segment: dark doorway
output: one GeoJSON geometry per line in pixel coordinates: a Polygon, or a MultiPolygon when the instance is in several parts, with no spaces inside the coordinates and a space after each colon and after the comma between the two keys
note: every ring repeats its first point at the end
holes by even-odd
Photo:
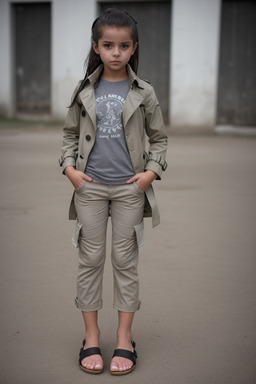
{"type": "Polygon", "coordinates": [[[256,34],[256,5],[255,1],[246,1],[224,0],[222,6],[221,31],[219,72],[218,93],[218,101],[217,124],[230,124],[240,126],[256,126],[256,46],[255,42],[256,34]]]}
{"type": "Polygon", "coordinates": [[[137,24],[139,35],[140,51],[138,75],[142,78],[146,79],[151,82],[157,95],[162,111],[165,122],[168,122],[169,116],[169,90],[170,76],[169,72],[170,64],[170,19],[171,5],[170,1],[133,1],[129,2],[100,2],[100,12],[108,8],[125,9],[139,23],[137,24]]]}
{"type": "Polygon", "coordinates": [[[14,52],[15,58],[14,63],[16,86],[16,111],[24,113],[49,113],[51,101],[51,64],[51,7],[50,3],[19,3],[13,5],[14,35],[14,52]]]}

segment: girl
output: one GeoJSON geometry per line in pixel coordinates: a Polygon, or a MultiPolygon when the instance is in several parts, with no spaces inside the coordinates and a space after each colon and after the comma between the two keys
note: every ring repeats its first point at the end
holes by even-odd
{"type": "Polygon", "coordinates": [[[76,307],[81,310],[85,326],[85,337],[80,352],[79,365],[85,372],[97,374],[103,372],[103,362],[99,345],[98,311],[102,306],[102,282],[105,254],[107,221],[110,215],[112,222],[112,259],[114,282],[114,307],[118,312],[117,347],[113,355],[110,368],[111,374],[122,375],[131,372],[135,366],[137,356],[131,330],[135,311],[140,307],[138,292],[138,249],[145,241],[143,229],[143,216],[152,216],[153,227],[159,224],[159,216],[151,184],[154,179],[160,179],[162,171],[166,169],[165,155],[167,144],[167,138],[159,105],[151,85],[137,77],[138,59],[138,34],[135,20],[126,12],[108,8],[92,25],[92,43],[88,58],[88,64],[86,74],[75,90],[65,123],[62,153],[60,164],[63,168],[63,173],[69,178],[75,189],[70,208],[70,219],[77,219],[73,243],[79,248],[78,257],[79,265],[78,269],[76,307]],[[149,139],[149,152],[145,152],[145,141],[146,133],[149,139]]]}

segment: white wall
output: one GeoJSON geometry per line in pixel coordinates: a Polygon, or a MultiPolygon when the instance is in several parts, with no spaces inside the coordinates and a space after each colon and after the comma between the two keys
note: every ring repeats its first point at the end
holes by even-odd
{"type": "Polygon", "coordinates": [[[12,79],[11,74],[12,70],[11,49],[11,18],[10,5],[8,1],[0,0],[0,64],[0,80],[1,84],[0,89],[0,113],[9,116],[11,116],[14,107],[12,97],[12,79]]]}
{"type": "MultiPolygon", "coordinates": [[[[52,0],[52,18],[51,79],[51,93],[52,117],[56,119],[62,119],[65,117],[72,93],[79,80],[84,77],[84,62],[89,50],[90,44],[91,26],[96,16],[96,0],[52,0]]],[[[13,89],[14,81],[13,57],[12,52],[12,34],[11,30],[12,26],[11,19],[11,0],[0,0],[0,78],[1,85],[0,90],[0,113],[9,116],[15,115],[15,94],[13,89]]],[[[18,0],[14,2],[41,2],[42,0],[18,0]]]]}
{"type": "Polygon", "coordinates": [[[91,26],[96,16],[96,4],[95,0],[75,0],[75,2],[68,0],[54,0],[52,6],[52,113],[55,118],[63,118],[67,110],[66,108],[70,103],[72,93],[79,80],[84,77],[84,62],[90,47],[91,26]]]}
{"type": "Polygon", "coordinates": [[[216,117],[216,105],[218,70],[219,42],[220,14],[221,0],[173,0],[172,13],[172,30],[171,61],[171,93],[170,97],[171,103],[171,126],[173,130],[191,129],[193,128],[206,130],[214,128],[216,117]]]}
{"type": "MultiPolygon", "coordinates": [[[[170,111],[170,120],[172,129],[213,129],[215,124],[218,69],[219,41],[220,15],[221,0],[172,0],[171,62],[170,111]]],[[[77,83],[84,75],[83,64],[89,50],[90,42],[91,25],[96,16],[97,0],[52,0],[52,53],[51,62],[52,68],[51,73],[52,117],[58,119],[64,119],[73,90],[77,83]]],[[[11,6],[12,0],[0,0],[0,50],[1,54],[0,67],[0,113],[4,113],[10,116],[15,113],[15,104],[13,88],[14,71],[12,67],[11,6]]],[[[27,2],[39,2],[43,0],[28,0],[27,2]]],[[[25,0],[16,0],[15,2],[25,2],[25,0]]]]}

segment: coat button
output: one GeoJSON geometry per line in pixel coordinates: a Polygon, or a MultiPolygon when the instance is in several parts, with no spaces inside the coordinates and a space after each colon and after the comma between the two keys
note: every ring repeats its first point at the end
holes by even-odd
{"type": "Polygon", "coordinates": [[[89,141],[91,140],[91,136],[90,135],[86,135],[86,140],[89,141]]]}
{"type": "Polygon", "coordinates": [[[85,159],[84,158],[81,154],[80,157],[81,159],[85,159]]]}
{"type": "Polygon", "coordinates": [[[143,159],[145,159],[145,154],[143,154],[143,159]]]}
{"type": "Polygon", "coordinates": [[[85,117],[86,113],[83,109],[82,114],[82,116],[85,117]]]}

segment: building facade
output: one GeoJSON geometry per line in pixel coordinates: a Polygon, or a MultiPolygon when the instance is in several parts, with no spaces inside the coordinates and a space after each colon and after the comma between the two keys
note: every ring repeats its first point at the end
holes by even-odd
{"type": "Polygon", "coordinates": [[[44,116],[62,120],[65,116],[72,92],[78,81],[84,77],[84,62],[90,47],[91,24],[100,12],[109,7],[114,7],[127,10],[138,23],[140,42],[140,58],[139,75],[152,83],[160,102],[165,120],[172,130],[184,130],[213,131],[217,124],[228,124],[242,126],[256,126],[255,104],[256,98],[256,80],[255,76],[256,60],[255,44],[253,44],[256,10],[254,1],[224,0],[148,0],[132,1],[60,0],[42,1],[0,0],[0,45],[1,49],[0,72],[1,79],[0,96],[0,114],[8,116],[44,116]]]}

